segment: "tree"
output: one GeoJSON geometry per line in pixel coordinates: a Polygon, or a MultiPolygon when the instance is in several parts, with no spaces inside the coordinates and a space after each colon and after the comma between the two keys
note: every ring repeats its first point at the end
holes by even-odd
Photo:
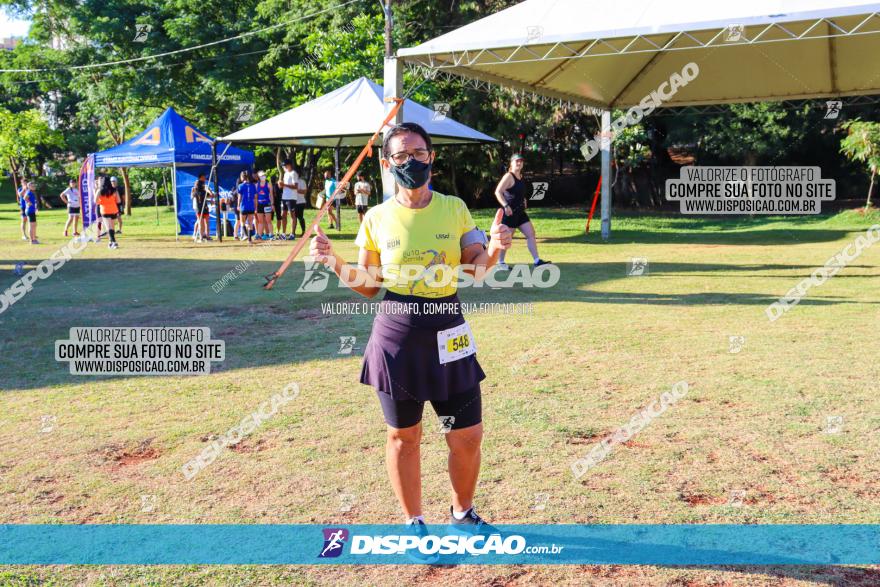
{"type": "Polygon", "coordinates": [[[848,135],[841,141],[841,152],[850,160],[866,164],[870,173],[870,180],[865,208],[866,213],[871,205],[871,198],[877,172],[880,165],[880,123],[872,122],[864,122],[856,118],[843,124],[842,128],[848,131],[848,135]]]}
{"type": "Polygon", "coordinates": [[[725,113],[708,115],[704,114],[684,115],[670,130],[670,140],[674,143],[690,143],[697,137],[697,161],[701,164],[729,164],[756,165],[763,161],[772,160],[788,149],[791,144],[802,140],[803,134],[795,120],[796,114],[785,109],[783,104],[775,102],[760,102],[749,104],[731,104],[725,107],[725,113]]]}
{"type": "Polygon", "coordinates": [[[52,130],[44,119],[40,111],[35,109],[14,113],[0,106],[0,168],[6,168],[11,174],[16,185],[27,168],[39,155],[41,150],[60,147],[63,143],[61,136],[58,132],[52,130]]]}
{"type": "MultiPolygon", "coordinates": [[[[662,205],[663,201],[655,189],[650,175],[636,173],[645,166],[649,167],[656,158],[650,147],[650,138],[644,124],[641,123],[626,127],[615,134],[612,145],[612,151],[618,174],[616,178],[617,188],[624,195],[628,196],[630,207],[638,207],[641,203],[638,196],[646,196],[647,203],[652,207],[662,205]],[[648,179],[640,183],[639,179],[648,179]]],[[[616,120],[620,116],[626,116],[626,111],[613,111],[612,120],[616,120]]]]}

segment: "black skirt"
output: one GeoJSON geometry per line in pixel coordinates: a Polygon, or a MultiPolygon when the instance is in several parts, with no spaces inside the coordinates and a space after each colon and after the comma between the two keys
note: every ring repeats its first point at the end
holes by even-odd
{"type": "Polygon", "coordinates": [[[395,400],[447,401],[450,396],[471,390],[486,377],[479,364],[475,354],[444,364],[440,363],[437,346],[437,332],[461,325],[465,322],[457,295],[430,299],[387,292],[380,306],[380,311],[374,320],[371,335],[365,349],[360,382],[392,396],[395,400]],[[448,310],[437,314],[436,309],[444,304],[448,310]]]}

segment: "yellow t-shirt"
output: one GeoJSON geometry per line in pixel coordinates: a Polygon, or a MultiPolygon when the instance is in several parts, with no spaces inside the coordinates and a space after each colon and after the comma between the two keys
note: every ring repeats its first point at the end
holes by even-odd
{"type": "Polygon", "coordinates": [[[431,201],[425,208],[413,209],[403,206],[393,198],[368,210],[355,241],[359,247],[380,253],[383,279],[388,290],[396,293],[431,298],[450,296],[456,293],[456,280],[453,269],[461,263],[460,237],[476,227],[467,206],[460,198],[433,192],[431,201]]]}

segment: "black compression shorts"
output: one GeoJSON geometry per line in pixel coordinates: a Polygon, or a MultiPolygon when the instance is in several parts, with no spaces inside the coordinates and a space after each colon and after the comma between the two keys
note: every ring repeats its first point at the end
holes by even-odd
{"type": "MultiPolygon", "coordinates": [[[[438,418],[437,429],[455,430],[476,425],[482,421],[481,397],[480,387],[478,383],[475,388],[462,393],[450,395],[447,401],[431,401],[432,406],[438,418]]],[[[394,400],[389,393],[376,390],[383,411],[385,420],[388,425],[398,429],[411,427],[421,422],[425,402],[413,400],[394,400]]]]}

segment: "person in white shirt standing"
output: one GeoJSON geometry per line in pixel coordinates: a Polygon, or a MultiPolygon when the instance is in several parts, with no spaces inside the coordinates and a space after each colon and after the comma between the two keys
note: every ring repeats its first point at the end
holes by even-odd
{"type": "Polygon", "coordinates": [[[295,228],[296,218],[295,214],[298,189],[299,174],[295,170],[292,161],[286,159],[283,164],[284,171],[281,183],[282,187],[281,204],[281,235],[287,234],[287,219],[289,214],[291,220],[291,231],[287,238],[293,239],[295,232],[295,228]]]}
{"type": "Polygon", "coordinates": [[[71,223],[73,224],[74,236],[79,236],[78,227],[79,219],[81,211],[80,208],[81,206],[80,193],[77,187],[77,179],[70,179],[68,187],[60,195],[60,197],[67,207],[68,211],[68,217],[64,229],[64,236],[69,237],[68,233],[71,223]]]}
{"type": "Polygon", "coordinates": [[[367,182],[363,173],[358,173],[357,177],[357,181],[354,187],[355,199],[355,203],[360,223],[362,223],[369,205],[369,199],[371,192],[371,184],[367,182]]]}
{"type": "Polygon", "coordinates": [[[305,235],[305,225],[304,214],[307,203],[307,195],[308,189],[305,180],[300,176],[297,181],[297,190],[295,203],[294,220],[290,236],[295,237],[296,227],[296,222],[298,219],[302,234],[305,235]]]}

